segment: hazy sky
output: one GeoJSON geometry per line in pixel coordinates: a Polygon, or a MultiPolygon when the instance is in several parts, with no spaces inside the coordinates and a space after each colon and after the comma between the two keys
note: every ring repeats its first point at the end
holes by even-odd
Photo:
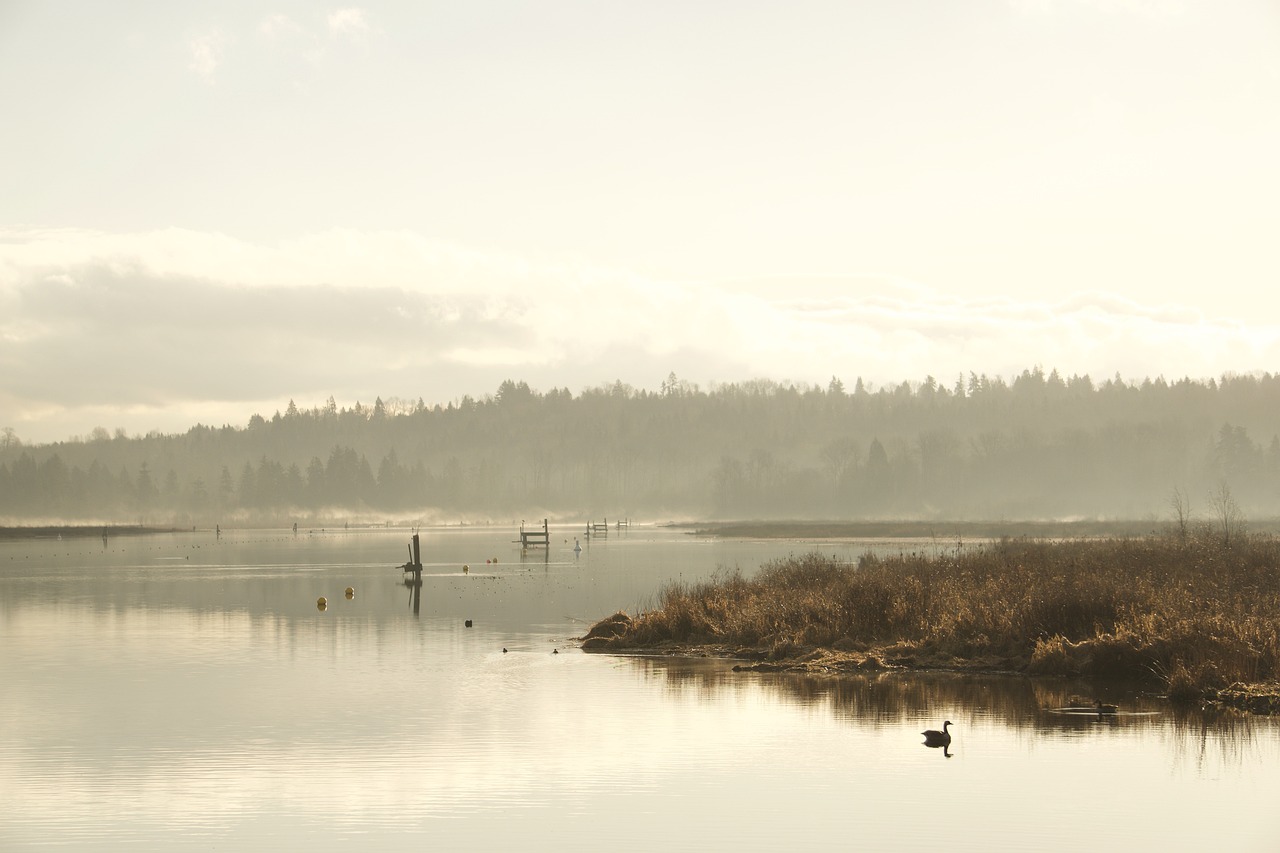
{"type": "Polygon", "coordinates": [[[351,6],[296,2],[0,2],[0,421],[25,441],[54,441],[98,427],[174,431],[299,405],[422,396],[428,403],[491,393],[505,377],[577,391],[617,379],[654,390],[670,371],[699,384],[764,377],[826,384],[832,375],[881,383],[974,371],[1008,376],[1037,364],[1071,374],[1200,377],[1280,368],[1280,2],[1113,0],[707,2],[369,2],[351,6]]]}

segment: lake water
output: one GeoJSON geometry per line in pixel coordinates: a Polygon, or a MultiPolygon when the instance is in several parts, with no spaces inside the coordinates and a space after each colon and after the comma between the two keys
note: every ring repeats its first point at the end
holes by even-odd
{"type": "Polygon", "coordinates": [[[0,850],[630,850],[864,849],[869,850],[1280,850],[1280,721],[1229,714],[1180,713],[1129,686],[950,675],[889,674],[842,679],[733,673],[729,663],[583,654],[570,642],[600,616],[654,606],[664,582],[703,580],[735,564],[748,573],[770,558],[817,550],[853,560],[870,548],[892,551],[955,547],[955,543],[715,541],[664,528],[639,527],[587,542],[578,528],[552,529],[552,548],[522,557],[511,526],[422,531],[424,577],[417,603],[398,566],[408,558],[408,530],[234,531],[115,538],[0,541],[0,850]],[[1059,712],[1073,693],[1121,704],[1115,718],[1059,712]],[[950,751],[924,747],[920,732],[953,721],[950,751]]]}

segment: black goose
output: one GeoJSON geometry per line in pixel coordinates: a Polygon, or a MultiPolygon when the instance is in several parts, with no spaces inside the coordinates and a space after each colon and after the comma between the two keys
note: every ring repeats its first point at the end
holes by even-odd
{"type": "Polygon", "coordinates": [[[927,730],[922,733],[925,739],[926,744],[934,746],[942,746],[949,745],[952,739],[947,727],[952,724],[949,720],[944,722],[942,730],[927,730]]]}

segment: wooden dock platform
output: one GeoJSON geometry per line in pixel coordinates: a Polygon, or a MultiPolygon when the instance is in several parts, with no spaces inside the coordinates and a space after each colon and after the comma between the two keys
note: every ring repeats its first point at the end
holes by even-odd
{"type": "Polygon", "coordinates": [[[541,530],[536,529],[526,530],[522,524],[519,534],[522,549],[540,546],[545,548],[549,548],[549,534],[548,521],[544,517],[544,521],[541,530]]]}

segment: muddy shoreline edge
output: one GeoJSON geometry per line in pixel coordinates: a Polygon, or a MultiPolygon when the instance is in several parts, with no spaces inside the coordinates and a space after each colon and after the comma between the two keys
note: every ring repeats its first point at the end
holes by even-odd
{"type": "MultiPolygon", "coordinates": [[[[650,646],[630,646],[613,642],[609,637],[593,632],[602,627],[608,633],[616,615],[597,622],[588,633],[575,640],[583,652],[621,657],[680,658],[723,661],[727,669],[735,673],[780,674],[822,677],[866,676],[887,673],[946,673],[1025,678],[1058,678],[1079,676],[1028,673],[1026,660],[1010,658],[963,659],[940,656],[901,655],[892,645],[862,652],[823,648],[810,649],[794,656],[774,659],[767,649],[732,647],[711,643],[697,644],[665,642],[650,646]]],[[[1220,706],[1258,715],[1280,715],[1280,683],[1266,684],[1234,683],[1224,688],[1206,691],[1195,698],[1174,698],[1161,693],[1167,701],[1220,706]]]]}

